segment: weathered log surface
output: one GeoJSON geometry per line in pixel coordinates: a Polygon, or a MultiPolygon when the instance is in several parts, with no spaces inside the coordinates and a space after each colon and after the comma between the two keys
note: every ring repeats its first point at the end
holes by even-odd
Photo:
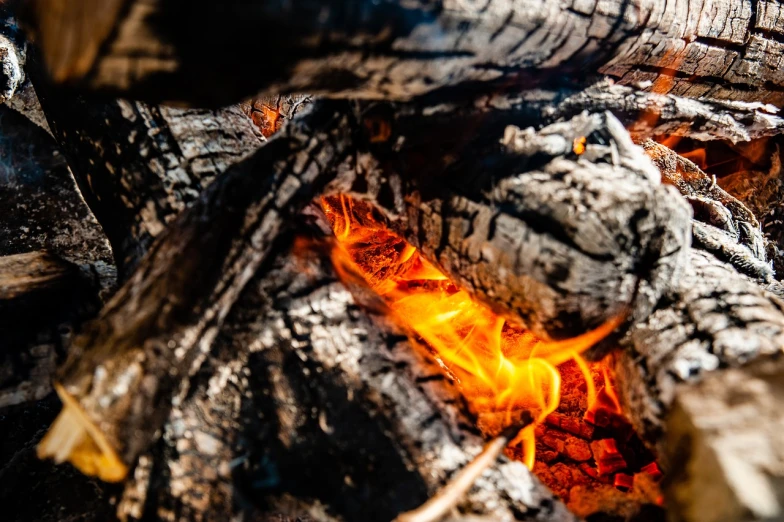
{"type": "MultiPolygon", "coordinates": [[[[86,327],[74,344],[58,379],[66,395],[74,397],[117,454],[112,474],[115,481],[123,475],[122,467],[132,464],[166,418],[171,397],[183,377],[197,369],[240,291],[269,253],[276,236],[284,230],[287,221],[323,187],[325,175],[345,159],[348,127],[343,112],[333,104],[317,105],[258,151],[226,172],[155,242],[138,268],[102,311],[98,319],[86,327]],[[96,369],[101,378],[95,381],[96,369]]],[[[41,445],[42,455],[64,454],[57,429],[41,445]]]]}
{"type": "Polygon", "coordinates": [[[372,3],[365,0],[319,2],[310,0],[251,3],[235,0],[227,2],[164,2],[160,0],[79,1],[65,4],[58,0],[30,1],[27,18],[57,81],[74,83],[119,95],[204,104],[227,104],[264,89],[267,93],[300,92],[358,98],[406,99],[445,87],[476,85],[512,89],[531,79],[530,71],[556,71],[560,74],[598,72],[617,78],[623,83],[692,98],[702,97],[781,104],[784,81],[778,66],[782,52],[779,4],[768,0],[692,0],[674,3],[663,0],[566,0],[406,1],[372,3]],[[191,27],[213,27],[209,46],[191,27]],[[276,53],[267,53],[269,42],[275,42],[276,53]],[[262,66],[247,67],[263,55],[262,66]]]}
{"type": "MultiPolygon", "coordinates": [[[[51,287],[46,291],[28,294],[24,303],[16,299],[11,306],[0,305],[0,335],[2,342],[0,353],[0,407],[43,398],[51,391],[50,377],[63,355],[63,347],[70,337],[73,327],[96,313],[100,303],[96,296],[113,284],[114,276],[110,251],[97,223],[82,200],[65,163],[50,136],[22,116],[5,107],[0,107],[3,135],[0,145],[0,206],[3,210],[3,221],[0,227],[0,254],[5,260],[31,256],[50,267],[70,267],[54,271],[64,276],[56,280],[67,284],[51,287]],[[51,255],[44,259],[36,256],[34,252],[46,252],[51,255]],[[53,256],[57,261],[48,262],[53,256]]],[[[11,292],[13,283],[4,280],[0,293],[11,292]]],[[[24,263],[15,267],[28,275],[33,267],[24,263]]],[[[0,279],[5,279],[10,273],[0,269],[0,279]]]]}
{"type": "MultiPolygon", "coordinates": [[[[326,243],[299,242],[288,255],[285,240],[279,257],[248,286],[229,319],[232,345],[221,348],[227,357],[232,348],[250,349],[249,373],[232,373],[230,364],[212,378],[212,386],[227,381],[230,392],[217,392],[216,401],[199,404],[207,418],[227,419],[241,397],[242,422],[238,441],[218,434],[200,418],[196,423],[182,422],[176,412],[164,434],[164,459],[155,460],[164,470],[152,468],[150,481],[145,472],[128,485],[120,509],[131,518],[155,515],[168,520],[226,520],[233,506],[255,521],[267,512],[311,517],[316,520],[391,520],[399,513],[421,504],[481,449],[482,443],[462,409],[460,400],[433,361],[414,349],[402,334],[380,314],[380,303],[356,286],[364,306],[337,280],[326,243]],[[237,456],[229,470],[226,454],[237,456]],[[223,467],[214,468],[217,455],[223,467]],[[222,409],[225,398],[232,408],[222,409]],[[238,394],[244,385],[249,393],[238,394]]],[[[502,459],[460,505],[462,512],[498,520],[576,520],[520,463],[502,459]]],[[[185,401],[180,408],[185,411],[195,403],[185,401]]]]}
{"type": "Polygon", "coordinates": [[[784,517],[784,502],[782,498],[782,481],[784,477],[784,419],[781,415],[784,403],[784,358],[773,361],[761,361],[743,368],[734,368],[708,375],[703,381],[679,390],[666,426],[666,444],[671,460],[671,479],[666,486],[673,520],[687,522],[714,522],[744,520],[777,520],[784,517]]]}
{"type": "Polygon", "coordinates": [[[737,143],[780,134],[784,128],[784,120],[779,116],[777,107],[756,102],[746,102],[705,99],[693,99],[688,97],[637,90],[625,85],[616,84],[609,80],[603,80],[572,95],[559,102],[548,104],[543,111],[546,117],[562,120],[571,118],[583,111],[596,112],[610,111],[621,120],[638,143],[645,137],[658,136],[678,136],[700,141],[721,140],[737,143]]]}
{"type": "MultiPolygon", "coordinates": [[[[648,319],[634,326],[625,340],[622,350],[617,353],[615,366],[620,397],[638,433],[651,443],[662,442],[663,423],[681,389],[722,368],[739,367],[753,360],[780,356],[784,345],[784,302],[747,277],[736,272],[731,266],[720,261],[707,252],[692,249],[689,268],[673,291],[664,298],[648,319]]],[[[663,447],[659,454],[666,458],[668,452],[663,447]]]]}

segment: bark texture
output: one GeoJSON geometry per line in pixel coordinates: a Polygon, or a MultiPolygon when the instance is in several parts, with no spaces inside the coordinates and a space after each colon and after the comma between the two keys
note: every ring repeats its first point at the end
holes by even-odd
{"type": "MultiPolygon", "coordinates": [[[[127,466],[133,463],[166,418],[171,397],[185,376],[197,369],[239,292],[268,254],[277,235],[284,230],[286,221],[307,203],[325,182],[322,176],[344,159],[347,127],[342,113],[328,103],[317,107],[249,158],[237,164],[216,182],[155,242],[139,267],[101,312],[100,316],[76,339],[58,379],[67,393],[75,398],[127,466]],[[98,367],[106,379],[94,380],[98,367]]],[[[54,445],[41,451],[56,451],[54,445]]]]}
{"type": "MultiPolygon", "coordinates": [[[[54,79],[120,95],[203,104],[227,104],[262,90],[268,93],[297,92],[356,98],[406,99],[442,88],[483,85],[514,90],[531,79],[530,71],[558,71],[552,76],[589,71],[612,76],[623,83],[683,96],[781,104],[782,79],[778,64],[782,50],[779,3],[768,0],[691,0],[675,3],[664,0],[577,0],[393,1],[373,3],[362,0],[320,2],[309,0],[252,3],[237,1],[164,2],[160,0],[103,1],[87,0],[66,4],[59,0],[34,0],[25,16],[41,45],[54,79]],[[190,27],[214,27],[209,46],[190,27]],[[248,61],[264,55],[263,66],[247,68],[248,61]],[[267,53],[268,42],[275,42],[276,53],[267,53]]],[[[548,74],[538,74],[534,81],[544,81],[548,74]]]]}
{"type": "Polygon", "coordinates": [[[58,142],[91,209],[97,217],[110,241],[122,279],[126,279],[154,240],[179,213],[196,200],[204,189],[220,174],[256,150],[263,142],[263,138],[248,118],[235,106],[217,110],[187,110],[120,100],[109,101],[91,100],[63,93],[36,76],[37,89],[44,111],[58,142]]]}
{"type": "Polygon", "coordinates": [[[370,128],[387,129],[369,134],[367,150],[359,155],[357,172],[342,172],[329,190],[368,199],[380,208],[400,232],[457,283],[502,312],[516,316],[539,337],[571,337],[583,332],[629,309],[643,318],[682,270],[689,238],[690,216],[681,199],[659,182],[659,175],[612,114],[583,116],[536,131],[503,128],[514,117],[504,112],[490,113],[477,125],[470,111],[431,115],[425,119],[417,106],[390,107],[376,104],[356,118],[370,128]],[[473,121],[471,133],[464,132],[473,121]]]}
{"type": "MultiPolygon", "coordinates": [[[[624,342],[624,349],[617,354],[615,366],[618,378],[620,396],[638,433],[650,442],[662,442],[663,423],[679,393],[708,374],[730,367],[739,367],[753,360],[780,356],[784,342],[784,303],[774,295],[707,252],[692,250],[690,257],[690,268],[672,292],[667,295],[648,319],[634,326],[624,342]]],[[[659,453],[664,456],[670,454],[664,447],[659,453]]]]}

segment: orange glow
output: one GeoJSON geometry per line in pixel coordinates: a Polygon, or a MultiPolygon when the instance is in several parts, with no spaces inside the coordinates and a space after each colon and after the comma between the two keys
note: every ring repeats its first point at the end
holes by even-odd
{"type": "Polygon", "coordinates": [[[585,420],[597,426],[607,426],[612,416],[622,416],[623,414],[617,394],[615,390],[613,381],[607,369],[606,365],[600,362],[595,364],[595,370],[601,371],[603,376],[603,385],[592,401],[589,397],[588,408],[584,416],[585,420]]]}
{"type": "MultiPolygon", "coordinates": [[[[516,414],[529,410],[538,424],[557,408],[560,400],[561,376],[556,366],[574,359],[585,375],[590,403],[596,403],[597,395],[588,365],[579,355],[613,331],[624,318],[619,317],[579,337],[563,341],[543,342],[517,324],[498,315],[455,285],[412,246],[388,229],[369,205],[341,195],[322,199],[322,207],[337,237],[339,246],[334,251],[336,267],[350,263],[359,272],[374,291],[384,299],[396,321],[425,342],[449,376],[454,379],[486,435],[492,436],[515,422],[516,414]]],[[[535,456],[534,425],[522,430],[512,444],[522,444],[524,462],[532,469],[535,456]]]]}

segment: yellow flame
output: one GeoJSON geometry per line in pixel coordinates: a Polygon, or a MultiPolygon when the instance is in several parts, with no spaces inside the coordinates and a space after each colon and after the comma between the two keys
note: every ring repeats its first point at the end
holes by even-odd
{"type": "MultiPolygon", "coordinates": [[[[422,257],[415,248],[370,217],[372,212],[365,203],[351,200],[342,195],[322,199],[322,206],[334,230],[341,249],[338,254],[349,258],[375,291],[384,299],[398,322],[420,337],[455,378],[463,395],[476,415],[488,414],[499,423],[511,423],[512,412],[526,410],[531,412],[537,423],[541,422],[559,406],[561,378],[557,365],[574,359],[585,374],[590,402],[595,401],[596,390],[587,365],[579,355],[609,334],[623,320],[619,316],[596,329],[576,338],[558,342],[543,342],[521,327],[497,315],[487,306],[474,300],[468,293],[455,287],[444,274],[422,257]]],[[[522,445],[524,461],[529,468],[533,467],[535,456],[534,425],[521,431],[513,443],[522,445]]],[[[498,432],[506,426],[492,426],[498,432]]]]}

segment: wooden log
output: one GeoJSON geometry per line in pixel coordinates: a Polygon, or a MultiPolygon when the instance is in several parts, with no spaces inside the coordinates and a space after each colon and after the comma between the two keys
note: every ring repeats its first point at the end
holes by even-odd
{"type": "Polygon", "coordinates": [[[541,337],[573,337],[609,320],[630,307],[638,318],[645,317],[682,269],[689,238],[690,216],[681,199],[658,181],[659,174],[612,115],[580,116],[566,122],[554,124],[540,131],[503,130],[509,114],[491,112],[467,134],[465,130],[475,119],[454,111],[424,119],[418,109],[372,105],[356,119],[389,129],[382,142],[372,143],[358,158],[359,170],[341,173],[329,190],[367,199],[377,205],[398,231],[458,284],[502,312],[519,317],[528,328],[541,337]],[[586,150],[574,152],[578,142],[586,150]]]}
{"type": "Polygon", "coordinates": [[[784,402],[781,391],[784,386],[784,368],[781,357],[774,360],[759,361],[742,368],[732,368],[706,376],[702,381],[679,390],[667,421],[666,442],[671,458],[671,479],[667,483],[668,506],[672,506],[672,519],[677,521],[774,520],[784,517],[782,479],[784,475],[784,443],[781,413],[784,402]]]}
{"type": "MultiPolygon", "coordinates": [[[[241,397],[242,417],[238,442],[217,436],[201,419],[194,425],[186,421],[181,432],[176,414],[165,431],[160,467],[130,482],[119,508],[128,518],[158,517],[168,520],[224,520],[239,511],[250,518],[273,512],[322,520],[392,520],[396,515],[423,502],[474,456],[483,446],[457,396],[433,360],[410,344],[403,333],[387,321],[381,304],[362,287],[351,286],[358,294],[351,294],[336,277],[327,244],[301,238],[287,254],[290,238],[281,245],[281,253],[247,288],[228,321],[231,343],[223,348],[227,354],[235,348],[250,349],[249,373],[237,376],[247,380],[248,393],[241,397]],[[234,497],[234,511],[230,502],[207,503],[204,477],[215,477],[215,454],[236,456],[230,474],[225,455],[219,481],[234,497]]],[[[500,520],[575,520],[574,516],[519,462],[504,459],[487,473],[459,505],[460,513],[500,520]]],[[[217,402],[202,404],[210,420],[223,403],[219,392],[217,402]]],[[[238,390],[229,376],[231,390],[238,390]]]]}
{"type": "Polygon", "coordinates": [[[45,252],[29,252],[29,253],[0,257],[0,312],[8,312],[17,307],[24,307],[24,300],[34,299],[37,295],[61,291],[74,283],[78,273],[78,268],[45,252]]]}
{"type": "Polygon", "coordinates": [[[662,446],[664,422],[680,392],[707,375],[728,367],[740,367],[754,360],[781,356],[784,343],[784,302],[748,278],[706,252],[692,249],[690,256],[690,267],[675,288],[665,297],[651,316],[633,327],[623,344],[623,350],[617,352],[615,368],[621,401],[634,426],[643,439],[659,447],[659,454],[666,459],[675,448],[662,446]]]}
{"type": "Polygon", "coordinates": [[[743,368],[732,368],[706,376],[702,381],[679,390],[666,424],[666,443],[669,450],[672,479],[667,481],[666,490],[672,520],[714,522],[736,520],[774,520],[784,517],[784,509],[782,479],[784,475],[784,439],[781,435],[784,425],[780,414],[784,401],[781,391],[784,387],[784,367],[780,358],[776,360],[759,361],[743,368]]]}
{"type": "Polygon", "coordinates": [[[69,174],[67,165],[50,136],[37,126],[7,107],[0,107],[0,116],[3,122],[3,139],[0,143],[0,154],[3,158],[3,169],[0,175],[0,200],[6,210],[0,228],[0,254],[6,262],[17,260],[2,270],[0,292],[8,295],[13,291],[18,297],[0,304],[0,334],[3,348],[0,352],[0,408],[40,399],[51,392],[51,376],[63,356],[63,347],[77,325],[96,314],[101,304],[99,297],[111,287],[115,278],[110,252],[98,224],[90,214],[69,174]],[[38,286],[40,291],[32,292],[31,284],[38,286]]]}
{"type": "Polygon", "coordinates": [[[322,177],[344,159],[347,127],[344,114],[333,104],[319,105],[246,160],[239,163],[212,185],[156,242],[132,276],[105,307],[98,319],[77,338],[59,377],[58,393],[68,406],[40,447],[41,454],[63,460],[71,457],[81,469],[110,480],[121,480],[139,453],[145,450],[167,416],[171,398],[182,379],[197,368],[239,292],[269,253],[274,240],[285,227],[285,221],[307,203],[326,181],[322,177]]]}
{"type": "Polygon", "coordinates": [[[159,0],[82,0],[66,3],[61,0],[31,0],[26,17],[56,80],[129,97],[217,105],[235,102],[262,89],[268,93],[297,92],[359,98],[406,99],[442,88],[483,84],[491,88],[514,90],[524,82],[543,80],[547,74],[532,75],[531,71],[556,70],[560,76],[596,72],[618,78],[624,83],[684,96],[753,101],[780,105],[783,84],[777,65],[781,51],[778,7],[766,0],[714,0],[709,8],[695,0],[677,4],[665,1],[532,0],[440,1],[392,1],[375,4],[363,0],[323,2],[308,0],[250,3],[238,0],[223,2],[166,2],[159,0]],[[209,46],[193,27],[211,27],[209,46]],[[263,56],[263,66],[247,67],[263,56]],[[276,53],[268,53],[269,42],[275,42],[276,53]]]}

